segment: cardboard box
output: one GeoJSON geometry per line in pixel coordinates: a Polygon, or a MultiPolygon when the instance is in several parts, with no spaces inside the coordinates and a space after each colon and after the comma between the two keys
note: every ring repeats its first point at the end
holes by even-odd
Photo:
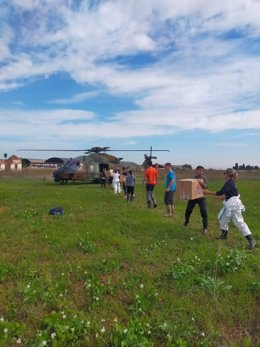
{"type": "Polygon", "coordinates": [[[177,186],[177,194],[179,198],[187,200],[191,200],[199,198],[204,197],[203,191],[199,183],[199,180],[197,179],[181,179],[183,180],[179,180],[177,186]]]}

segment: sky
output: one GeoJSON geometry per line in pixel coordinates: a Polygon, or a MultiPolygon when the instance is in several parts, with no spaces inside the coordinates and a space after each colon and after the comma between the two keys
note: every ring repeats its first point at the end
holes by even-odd
{"type": "Polygon", "coordinates": [[[166,149],[171,152],[158,152],[156,161],[160,163],[171,162],[176,165],[189,164],[193,166],[202,165],[206,168],[222,169],[238,164],[260,165],[260,0],[90,0],[1,0],[0,11],[0,158],[14,154],[24,158],[70,157],[80,155],[72,152],[44,152],[17,151],[21,149],[86,149],[95,146],[109,146],[123,151],[113,153],[130,161],[142,163],[144,152],[123,152],[124,149],[166,149]]]}

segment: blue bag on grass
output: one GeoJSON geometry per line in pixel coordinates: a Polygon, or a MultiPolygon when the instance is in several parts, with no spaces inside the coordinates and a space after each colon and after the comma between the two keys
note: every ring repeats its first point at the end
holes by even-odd
{"type": "Polygon", "coordinates": [[[55,208],[51,208],[49,212],[50,215],[62,215],[64,213],[64,209],[61,207],[53,207],[55,208]]]}

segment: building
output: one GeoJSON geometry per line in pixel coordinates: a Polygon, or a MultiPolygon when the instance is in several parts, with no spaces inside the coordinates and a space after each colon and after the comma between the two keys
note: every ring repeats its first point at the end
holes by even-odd
{"type": "Polygon", "coordinates": [[[8,158],[9,159],[0,160],[0,171],[21,171],[22,169],[22,162],[21,158],[20,158],[15,155],[13,155],[8,158]]]}

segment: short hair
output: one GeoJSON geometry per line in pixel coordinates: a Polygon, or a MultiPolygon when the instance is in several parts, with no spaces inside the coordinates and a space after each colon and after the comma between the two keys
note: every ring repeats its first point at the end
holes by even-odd
{"type": "Polygon", "coordinates": [[[165,163],[164,167],[165,165],[165,167],[168,166],[172,167],[172,164],[170,162],[166,162],[168,163],[165,163]]]}
{"type": "Polygon", "coordinates": [[[152,161],[150,159],[148,162],[148,166],[152,166],[152,161]]]}
{"type": "Polygon", "coordinates": [[[204,171],[204,167],[200,165],[196,167],[196,170],[203,169],[204,171]]]}

